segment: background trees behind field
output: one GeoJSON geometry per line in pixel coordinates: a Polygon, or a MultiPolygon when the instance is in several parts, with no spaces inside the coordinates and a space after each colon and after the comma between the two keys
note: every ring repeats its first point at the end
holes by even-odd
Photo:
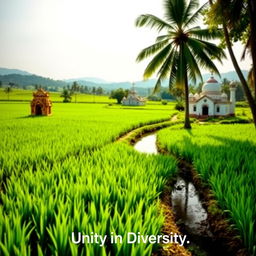
{"type": "Polygon", "coordinates": [[[61,95],[59,96],[63,98],[63,102],[66,103],[67,103],[71,102],[72,98],[72,91],[67,89],[64,89],[61,95]]]}
{"type": "Polygon", "coordinates": [[[128,94],[129,90],[125,90],[121,88],[120,88],[116,90],[112,90],[110,94],[110,97],[108,98],[112,99],[116,99],[118,104],[121,104],[121,102],[123,98],[128,96],[128,94]]]}
{"type": "Polygon", "coordinates": [[[5,88],[4,91],[7,95],[8,99],[9,102],[10,98],[10,93],[13,91],[11,86],[9,86],[5,88]]]}

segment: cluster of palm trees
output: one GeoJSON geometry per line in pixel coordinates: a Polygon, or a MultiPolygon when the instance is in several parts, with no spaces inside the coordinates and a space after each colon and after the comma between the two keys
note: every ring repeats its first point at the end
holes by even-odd
{"type": "Polygon", "coordinates": [[[80,87],[76,81],[74,81],[71,87],[71,89],[63,89],[63,91],[61,95],[59,96],[64,98],[63,101],[65,103],[71,102],[72,98],[72,95],[75,95],[75,102],[77,102],[77,94],[79,91],[80,87]]]}
{"type": "MultiPolygon", "coordinates": [[[[189,117],[189,102],[188,98],[189,94],[188,81],[191,80],[195,83],[197,78],[202,79],[200,68],[208,69],[210,71],[219,75],[219,72],[212,59],[217,59],[220,63],[225,56],[224,50],[215,44],[210,42],[210,40],[222,38],[224,39],[236,71],[241,81],[251,109],[255,125],[256,125],[256,102],[255,98],[256,92],[256,84],[252,85],[255,89],[254,96],[252,90],[248,88],[248,83],[244,77],[239,67],[233,52],[230,36],[230,31],[232,31],[232,26],[238,28],[236,21],[232,18],[233,12],[236,11],[236,19],[238,15],[246,17],[245,12],[251,13],[251,20],[248,26],[252,31],[255,22],[254,13],[256,5],[253,0],[244,1],[240,0],[211,0],[199,8],[198,0],[164,0],[164,9],[165,13],[164,20],[151,14],[147,14],[139,16],[136,21],[136,26],[140,27],[145,26],[156,29],[158,33],[162,33],[156,39],[154,44],[142,50],[137,57],[137,62],[146,59],[144,58],[152,57],[144,72],[144,78],[147,79],[156,72],[158,78],[155,87],[155,91],[159,88],[163,79],[168,79],[170,90],[174,87],[184,90],[185,99],[185,122],[184,127],[190,129],[191,127],[189,117]],[[195,25],[202,16],[207,14],[208,10],[208,21],[213,25],[207,28],[201,28],[195,25]]],[[[254,57],[254,48],[256,48],[255,37],[252,32],[249,37],[246,45],[254,57]]],[[[256,77],[256,59],[252,58],[253,62],[252,77],[256,77]]],[[[255,83],[255,79],[250,80],[255,83]]]]}

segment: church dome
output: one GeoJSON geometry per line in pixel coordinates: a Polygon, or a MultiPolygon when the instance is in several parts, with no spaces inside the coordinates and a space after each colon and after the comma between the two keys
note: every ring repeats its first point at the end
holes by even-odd
{"type": "Polygon", "coordinates": [[[215,92],[220,93],[221,91],[221,84],[215,79],[213,78],[215,77],[212,77],[206,81],[202,88],[202,92],[204,93],[211,92],[215,92]]]}

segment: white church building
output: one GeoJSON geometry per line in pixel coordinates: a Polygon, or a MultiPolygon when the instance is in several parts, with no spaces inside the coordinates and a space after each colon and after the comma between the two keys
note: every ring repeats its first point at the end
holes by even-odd
{"type": "Polygon", "coordinates": [[[141,106],[145,105],[146,100],[143,98],[137,95],[137,94],[134,88],[134,82],[132,85],[132,89],[129,91],[128,96],[123,98],[121,102],[123,104],[121,105],[128,106],[141,106]]]}
{"type": "Polygon", "coordinates": [[[235,95],[236,87],[232,82],[230,85],[230,98],[229,100],[227,94],[221,92],[221,84],[212,77],[203,84],[202,91],[200,94],[197,93],[193,95],[191,92],[189,95],[189,112],[191,117],[198,117],[219,116],[233,116],[235,113],[235,101],[236,103],[235,95]]]}

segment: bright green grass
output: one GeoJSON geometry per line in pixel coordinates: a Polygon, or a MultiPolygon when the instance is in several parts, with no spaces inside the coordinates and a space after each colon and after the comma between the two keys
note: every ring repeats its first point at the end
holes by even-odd
{"type": "Polygon", "coordinates": [[[118,143],[111,143],[121,134],[130,129],[146,123],[168,119],[176,111],[168,109],[126,109],[110,107],[106,104],[71,104],[57,103],[53,105],[53,115],[49,117],[29,117],[30,108],[28,103],[0,103],[0,166],[1,173],[0,218],[0,255],[135,255],[149,255],[158,248],[149,244],[109,244],[103,247],[96,245],[87,245],[79,246],[71,243],[71,231],[81,231],[84,235],[93,232],[103,235],[108,235],[112,232],[124,236],[128,232],[140,232],[144,234],[159,234],[163,223],[163,219],[156,200],[161,192],[168,176],[174,173],[176,169],[175,161],[171,158],[162,156],[145,156],[136,152],[128,146],[118,143]]]}
{"type": "MultiPolygon", "coordinates": [[[[107,103],[112,104],[111,108],[115,108],[136,109],[151,109],[153,110],[157,108],[158,109],[166,110],[173,109],[175,102],[168,102],[168,104],[167,105],[163,105],[160,101],[147,101],[146,105],[137,107],[138,106],[132,107],[134,106],[124,106],[116,104],[116,99],[109,99],[109,96],[105,95],[101,95],[82,94],[78,93],[76,96],[76,102],[75,101],[75,97],[73,94],[72,99],[72,103],[86,102],[87,103],[107,103]]],[[[33,91],[29,90],[17,89],[13,89],[13,90],[9,95],[10,102],[15,101],[31,101],[33,98],[33,91]]],[[[60,97],[61,93],[62,92],[50,92],[50,99],[54,102],[63,102],[63,98],[60,97]]],[[[5,93],[3,88],[0,88],[0,102],[3,101],[8,101],[8,95],[5,93]]]]}
{"type": "Polygon", "coordinates": [[[71,232],[81,231],[84,235],[92,232],[110,237],[111,233],[122,235],[126,240],[127,232],[141,232],[141,234],[159,234],[163,223],[163,218],[159,213],[159,209],[156,199],[161,192],[168,176],[175,172],[176,167],[174,160],[168,157],[160,156],[150,156],[146,157],[136,152],[128,146],[119,143],[115,145],[111,144],[92,153],[87,152],[76,155],[72,155],[61,161],[54,161],[53,165],[45,163],[44,168],[36,166],[34,170],[30,168],[25,169],[20,177],[12,175],[7,183],[6,191],[1,197],[3,204],[0,208],[0,251],[2,256],[6,250],[6,255],[28,255],[32,249],[32,255],[108,255],[143,255],[147,256],[157,249],[156,245],[145,243],[127,244],[124,239],[123,244],[108,244],[102,248],[98,244],[88,245],[76,245],[71,243],[71,232]]]}
{"type": "Polygon", "coordinates": [[[255,203],[256,195],[256,132],[253,124],[235,125],[208,125],[202,126],[194,125],[191,131],[182,129],[178,126],[162,130],[158,134],[158,139],[161,146],[178,156],[183,157],[193,163],[203,180],[210,185],[216,197],[221,208],[227,212],[236,228],[239,232],[244,243],[252,255],[256,255],[256,233],[255,235],[256,226],[255,222],[256,216],[256,205],[255,203]]]}
{"type": "MultiPolygon", "coordinates": [[[[114,99],[109,99],[109,96],[104,95],[100,96],[98,95],[82,94],[78,93],[76,97],[76,101],[79,102],[104,103],[108,103],[113,104],[112,108],[133,108],[133,107],[124,106],[116,105],[116,100],[114,99]]],[[[31,101],[33,97],[33,90],[13,89],[13,90],[9,95],[10,102],[11,101],[31,101]]],[[[147,104],[144,106],[136,107],[134,108],[140,109],[153,109],[157,108],[165,110],[168,109],[173,108],[173,105],[175,105],[175,102],[168,102],[168,105],[164,106],[161,102],[157,101],[147,101],[147,104]]],[[[252,120],[252,115],[250,110],[248,106],[247,107],[236,107],[236,113],[237,117],[252,120]]],[[[50,92],[50,97],[53,102],[62,102],[64,98],[60,98],[61,92],[50,92]]],[[[0,101],[7,101],[9,96],[5,93],[3,88],[0,88],[0,101]]],[[[75,97],[73,94],[72,99],[72,103],[75,103],[75,97]]],[[[242,101],[237,103],[241,105],[242,101]]],[[[246,106],[246,102],[245,105],[246,106]]]]}
{"type": "Polygon", "coordinates": [[[236,107],[236,116],[239,117],[248,119],[252,121],[253,121],[252,114],[249,107],[236,107]]]}
{"type": "Polygon", "coordinates": [[[0,103],[0,127],[1,131],[0,138],[0,159],[1,167],[0,177],[8,175],[13,172],[19,172],[23,170],[24,166],[28,167],[37,165],[44,161],[48,161],[52,162],[63,158],[68,154],[75,152],[81,152],[97,148],[113,141],[120,135],[124,133],[128,130],[150,122],[170,119],[175,111],[169,108],[164,111],[161,109],[147,110],[143,109],[137,110],[139,108],[128,109],[112,108],[105,104],[73,104],[57,103],[53,105],[53,115],[49,117],[31,117],[27,115],[30,113],[30,106],[26,103],[0,103]]]}
{"type": "MultiPolygon", "coordinates": [[[[117,101],[114,99],[109,99],[109,96],[102,95],[102,96],[97,95],[83,94],[78,93],[76,97],[77,102],[105,102],[114,103],[117,101]]],[[[17,89],[13,89],[9,96],[10,101],[31,101],[33,98],[33,93],[34,91],[29,90],[17,89]]],[[[54,102],[62,102],[64,98],[60,97],[61,93],[62,92],[50,92],[50,99],[54,102]]],[[[0,88],[0,100],[4,100],[4,101],[8,100],[8,94],[5,93],[3,88],[0,88]]],[[[72,98],[72,102],[75,102],[75,97],[73,94],[72,98]]]]}
{"type": "MultiPolygon", "coordinates": [[[[108,108],[115,109],[119,109],[142,110],[160,110],[166,112],[167,110],[167,112],[174,109],[175,107],[175,102],[170,102],[166,105],[161,104],[160,102],[155,102],[149,101],[143,106],[124,106],[119,104],[115,104],[108,106],[108,108]]],[[[176,112],[178,113],[177,109],[176,112]]]]}

